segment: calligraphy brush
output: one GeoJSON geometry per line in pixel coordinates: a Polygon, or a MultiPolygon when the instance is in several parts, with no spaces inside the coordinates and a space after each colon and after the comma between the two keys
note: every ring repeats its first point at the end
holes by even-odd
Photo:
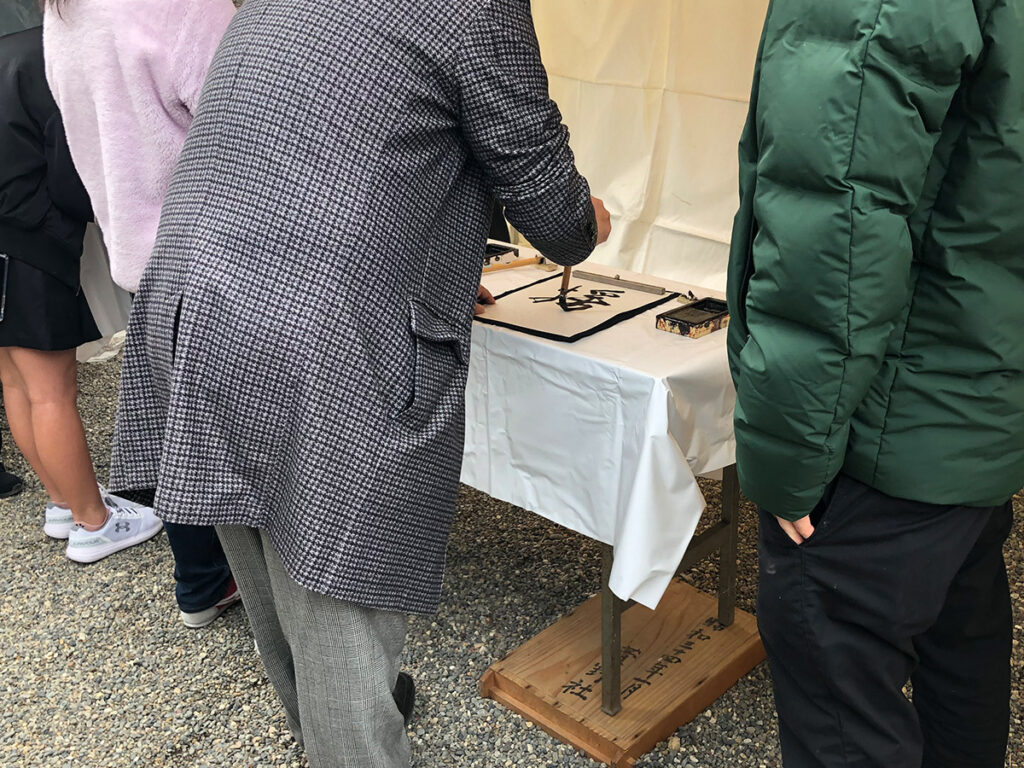
{"type": "Polygon", "coordinates": [[[559,306],[565,311],[569,311],[566,299],[571,277],[572,268],[568,266],[564,268],[558,300],[559,306]]]}

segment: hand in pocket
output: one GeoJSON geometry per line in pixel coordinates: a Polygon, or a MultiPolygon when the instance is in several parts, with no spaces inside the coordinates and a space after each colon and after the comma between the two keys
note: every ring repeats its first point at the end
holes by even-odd
{"type": "Polygon", "coordinates": [[[791,540],[799,546],[814,533],[815,528],[811,521],[810,514],[795,521],[791,521],[778,517],[776,519],[782,529],[791,540]]]}

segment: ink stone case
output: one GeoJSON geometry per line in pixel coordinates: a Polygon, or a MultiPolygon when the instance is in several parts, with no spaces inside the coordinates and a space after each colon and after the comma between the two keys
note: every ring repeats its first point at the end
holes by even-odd
{"type": "Polygon", "coordinates": [[[656,327],[660,330],[692,338],[699,338],[717,330],[728,326],[729,318],[727,303],[722,300],[711,298],[703,298],[686,305],[658,315],[656,321],[656,327]]]}

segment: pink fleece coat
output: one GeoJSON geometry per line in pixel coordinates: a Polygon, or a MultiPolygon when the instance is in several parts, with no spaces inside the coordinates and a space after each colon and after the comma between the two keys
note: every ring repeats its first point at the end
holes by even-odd
{"type": "Polygon", "coordinates": [[[94,211],[109,250],[113,281],[130,292],[136,291],[154,245],[163,200],[192,119],[211,59],[236,9],[230,0],[68,0],[60,13],[47,9],[44,24],[44,47],[48,82],[62,113],[72,157],[92,201],[94,211]]]}

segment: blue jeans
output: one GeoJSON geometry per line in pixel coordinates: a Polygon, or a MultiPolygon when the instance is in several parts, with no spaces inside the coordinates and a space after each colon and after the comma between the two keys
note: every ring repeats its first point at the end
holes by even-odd
{"type": "Polygon", "coordinates": [[[176,582],[176,597],[179,608],[188,613],[201,611],[211,607],[223,597],[231,574],[227,561],[214,527],[165,522],[164,527],[175,561],[174,575],[176,582]]]}

